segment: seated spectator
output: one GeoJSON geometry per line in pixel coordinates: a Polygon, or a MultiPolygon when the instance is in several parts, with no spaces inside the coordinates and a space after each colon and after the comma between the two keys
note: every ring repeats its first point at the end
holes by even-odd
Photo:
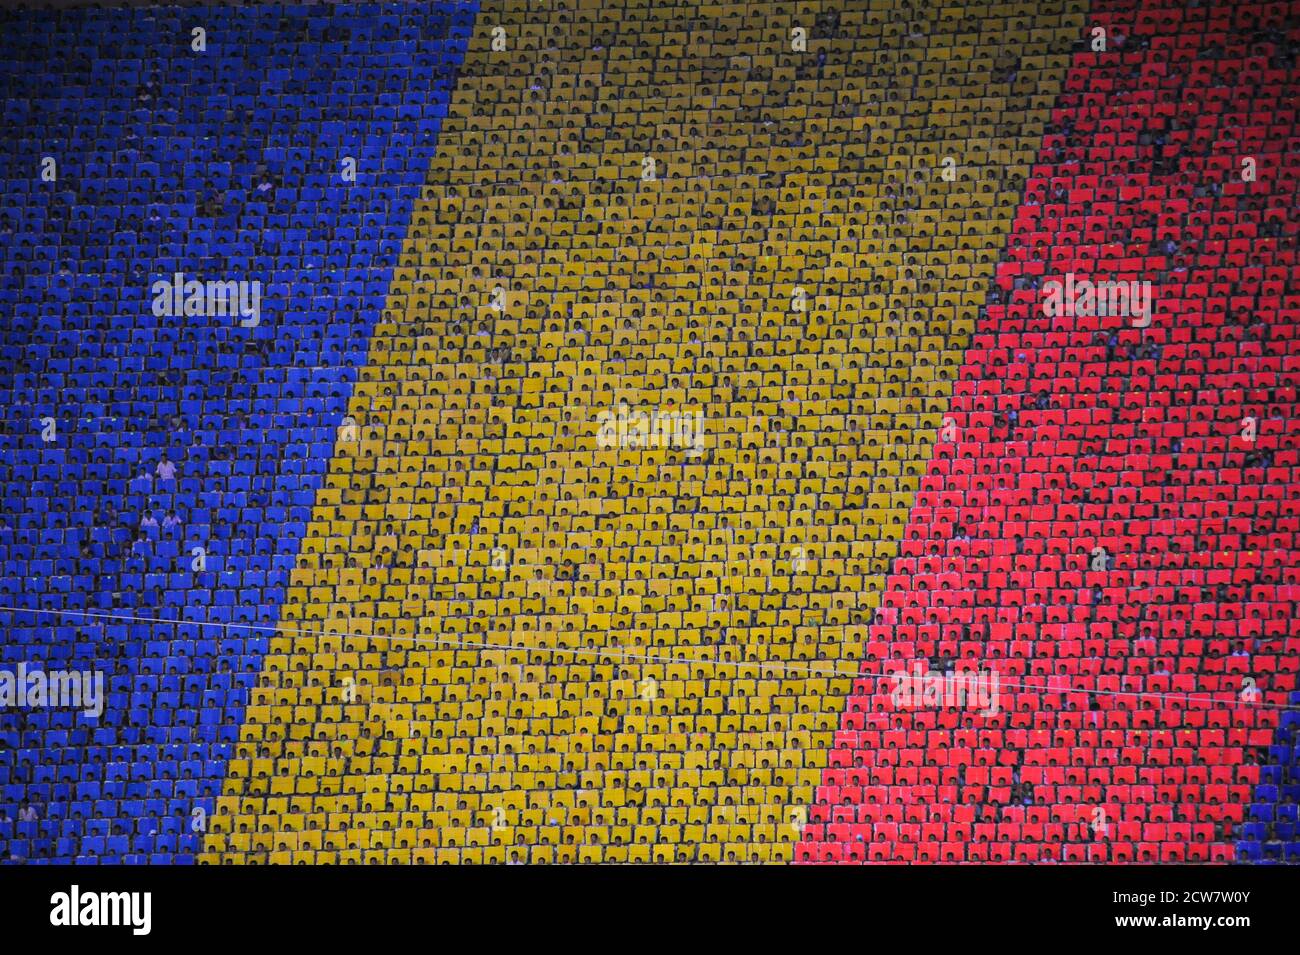
{"type": "Polygon", "coordinates": [[[135,556],[146,556],[152,551],[150,539],[147,533],[142,527],[137,538],[132,545],[131,550],[131,554],[135,556]]]}
{"type": "Polygon", "coordinates": [[[153,478],[146,465],[142,464],[140,472],[131,480],[131,490],[134,492],[146,492],[152,488],[153,478]]]}

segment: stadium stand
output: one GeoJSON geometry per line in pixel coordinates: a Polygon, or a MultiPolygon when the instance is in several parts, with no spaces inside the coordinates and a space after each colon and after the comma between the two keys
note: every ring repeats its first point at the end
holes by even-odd
{"type": "MultiPolygon", "coordinates": [[[[1003,683],[1002,713],[991,719],[893,706],[888,682],[855,685],[801,852],[809,860],[1218,862],[1258,856],[1282,779],[1286,805],[1295,803],[1293,738],[1279,729],[1279,711],[1254,704],[1296,702],[1297,517],[1295,361],[1296,196],[1295,19],[1278,5],[1182,10],[1179,5],[1097,3],[1088,18],[1115,41],[1108,53],[1079,52],[1074,59],[951,403],[952,440],[940,441],[922,484],[863,667],[888,659],[935,659],[956,670],[997,669],[1003,683]],[[1151,281],[1155,304],[1150,315],[1044,315],[1044,285],[1072,274],[1082,281],[1151,281]],[[1248,156],[1258,178],[1242,181],[1248,156]]],[[[1268,844],[1274,858],[1300,855],[1292,826],[1282,825],[1268,844]]]]}
{"type": "Polygon", "coordinates": [[[0,714],[0,857],[13,861],[269,863],[1296,861],[1296,603],[1296,101],[1300,3],[1006,2],[488,2],[166,7],[0,14],[4,106],[0,376],[0,563],[3,666],[97,667],[111,674],[102,716],[28,707],[0,714]],[[175,276],[262,280],[261,315],[156,315],[151,283],[175,276]],[[1046,308],[1052,283],[1126,282],[1151,289],[1150,309],[1046,308]],[[968,677],[979,706],[899,696],[899,670],[944,689],[968,677]]]}
{"type": "Polygon", "coordinates": [[[3,776],[7,854],[24,860],[163,862],[190,859],[201,844],[201,816],[213,809],[268,642],[267,634],[187,625],[181,621],[274,623],[371,328],[383,303],[476,9],[470,5],[339,5],[4,12],[0,39],[5,101],[4,173],[3,404],[8,415],[2,479],[5,516],[0,604],[176,619],[175,624],[17,614],[4,619],[3,659],[108,671],[108,707],[93,726],[62,711],[5,711],[3,776]],[[151,284],[180,272],[196,278],[258,277],[266,290],[259,326],[222,316],[158,317],[151,308],[151,284]],[[39,822],[16,821],[21,797],[40,807],[39,822]],[[191,31],[202,19],[207,51],[192,51],[191,31]],[[54,182],[39,177],[46,155],[56,161],[54,182]],[[356,182],[340,177],[346,158],[356,161],[356,182]],[[170,480],[158,471],[164,453],[176,467],[170,480]]]}
{"type": "MultiPolygon", "coordinates": [[[[531,3],[476,31],[393,292],[350,410],[370,439],[343,446],[310,526],[283,616],[313,632],[273,636],[265,673],[213,832],[227,862],[261,854],[283,861],[762,861],[790,859],[850,681],[797,668],[857,659],[933,435],[1052,100],[1036,68],[1010,76],[1013,17],[970,6],[961,18],[930,13],[919,26],[817,6],[807,55],[788,49],[795,17],[739,4],[708,8],[643,2],[611,13],[531,3]],[[598,414],[623,405],[686,411],[708,407],[704,445],[601,449],[598,414]],[[938,179],[943,146],[963,141],[964,161],[999,171],[978,187],[938,179]],[[491,49],[491,26],[519,39],[503,57],[491,49]],[[305,703],[322,706],[314,727],[292,728],[305,703]],[[458,651],[441,640],[531,648],[458,651]],[[340,694],[349,676],[358,682],[352,705],[340,694]],[[988,56],[962,56],[961,36],[988,56]]],[[[1066,57],[1052,53],[1082,22],[1064,13],[1022,50],[1059,75],[1066,57]]]]}

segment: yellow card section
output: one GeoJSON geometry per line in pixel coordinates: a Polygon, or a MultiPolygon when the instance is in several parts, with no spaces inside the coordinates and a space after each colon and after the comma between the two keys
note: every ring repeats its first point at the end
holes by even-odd
{"type": "Polygon", "coordinates": [[[631,3],[606,16],[596,3],[484,3],[451,109],[298,562],[207,840],[203,862],[785,861],[791,858],[954,379],[1083,20],[1082,5],[1032,2],[835,12],[838,3],[631,3]]]}

